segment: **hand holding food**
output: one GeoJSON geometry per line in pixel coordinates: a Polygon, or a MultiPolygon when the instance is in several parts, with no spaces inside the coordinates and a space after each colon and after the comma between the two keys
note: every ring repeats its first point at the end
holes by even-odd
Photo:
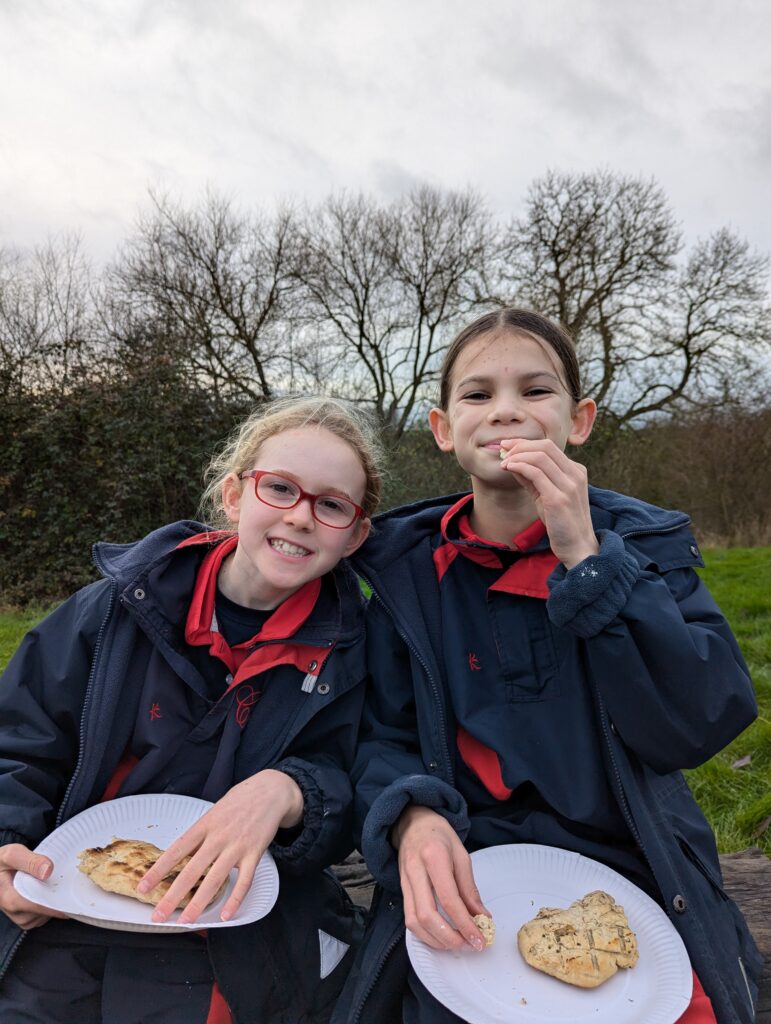
{"type": "Polygon", "coordinates": [[[178,921],[183,924],[193,923],[201,912],[216,896],[234,868],[239,873],[220,915],[223,922],[235,916],[252,883],[260,859],[280,828],[293,828],[301,822],[304,811],[303,795],[297,783],[287,773],[266,768],[234,786],[172,844],[138,888],[144,893],[153,890],[163,877],[171,877],[172,868],[176,872],[168,893],[158,904],[152,916],[152,922],[162,923],[176,907],[188,905],[178,921]],[[192,899],[182,901],[194,886],[199,889],[192,899]]]}
{"type": "Polygon", "coordinates": [[[392,831],[392,843],[398,850],[401,887],[403,893],[406,926],[417,938],[434,949],[459,949],[466,943],[478,951],[485,948],[485,943],[473,915],[486,913],[474,879],[470,857],[456,832],[443,816],[429,808],[418,805],[408,805],[392,831]],[[437,902],[442,906],[444,915],[437,908],[437,902]]]}

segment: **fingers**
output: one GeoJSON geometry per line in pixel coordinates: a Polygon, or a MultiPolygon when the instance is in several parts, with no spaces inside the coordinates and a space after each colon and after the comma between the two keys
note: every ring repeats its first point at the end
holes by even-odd
{"type": "Polygon", "coordinates": [[[33,874],[35,869],[40,870],[39,860],[45,860],[49,866],[51,862],[46,858],[40,858],[24,847],[20,846],[14,851],[7,846],[0,848],[0,910],[11,920],[20,927],[26,930],[43,925],[50,917],[65,918],[67,914],[44,907],[26,899],[13,887],[13,878],[17,870],[25,870],[21,868],[13,869],[12,864],[18,862],[34,869],[24,873],[33,874]],[[35,857],[34,862],[30,857],[35,857]]]}
{"type": "MultiPolygon", "coordinates": [[[[219,859],[207,872],[195,894],[188,905],[183,909],[178,922],[184,924],[194,923],[200,915],[214,899],[222,886],[228,879],[230,871],[230,864],[223,859],[219,859]]],[[[236,908],[241,903],[239,899],[236,908]]]]}
{"type": "Polygon", "coordinates": [[[184,867],[171,885],[168,891],[157,905],[151,917],[152,922],[163,923],[174,910],[175,910],[208,870],[211,864],[211,859],[200,850],[184,867]]]}
{"type": "Polygon", "coordinates": [[[232,892],[226,901],[221,914],[221,920],[226,921],[231,919],[238,911],[252,884],[257,865],[256,861],[253,866],[249,867],[245,864],[240,867],[237,880],[235,884],[232,892]]]}
{"type": "Polygon", "coordinates": [[[197,834],[197,823],[171,844],[157,860],[151,869],[150,868],[136,886],[139,893],[148,893],[165,878],[180,861],[198,847],[201,841],[197,834]]]}
{"type": "MultiPolygon", "coordinates": [[[[406,925],[416,937],[431,947],[437,949],[456,949],[463,945],[463,938],[446,919],[438,912],[434,887],[430,878],[425,870],[415,869],[408,873],[402,884],[406,925]]],[[[452,885],[442,885],[443,890],[447,895],[452,885]]],[[[438,874],[442,874],[442,865],[436,864],[438,874]]]]}
{"type": "Polygon", "coordinates": [[[21,871],[43,881],[49,878],[53,869],[53,862],[47,857],[37,854],[20,844],[8,844],[0,848],[0,869],[5,868],[15,871],[21,871]]]}
{"type": "Polygon", "coordinates": [[[480,913],[492,917],[490,912],[483,903],[473,875],[473,868],[471,860],[464,848],[462,854],[458,854],[455,860],[455,874],[457,881],[459,894],[468,912],[472,917],[480,913]]]}
{"type": "Polygon", "coordinates": [[[152,920],[157,923],[163,923],[200,881],[197,889],[188,904],[183,909],[178,920],[180,924],[193,924],[215,898],[224,883],[228,881],[232,869],[235,865],[238,870],[237,879],[220,915],[221,921],[230,920],[236,915],[251,886],[262,851],[254,851],[237,862],[227,849],[210,864],[208,855],[202,852],[191,859],[154,910],[152,920]]]}
{"type": "Polygon", "coordinates": [[[551,483],[559,492],[586,489],[587,474],[584,466],[572,460],[551,441],[529,441],[517,440],[504,449],[501,464],[503,469],[523,475],[528,480],[534,483],[539,481],[543,484],[551,483]]]}
{"type": "Polygon", "coordinates": [[[484,947],[484,939],[472,919],[471,914],[485,912],[475,884],[469,856],[452,827],[437,814],[429,818],[415,819],[401,832],[399,843],[399,863],[407,927],[422,941],[435,949],[457,949],[467,944],[478,951],[484,947]]]}

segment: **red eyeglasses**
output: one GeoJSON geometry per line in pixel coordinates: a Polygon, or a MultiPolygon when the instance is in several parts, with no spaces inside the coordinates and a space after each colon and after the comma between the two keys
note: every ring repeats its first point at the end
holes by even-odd
{"type": "Polygon", "coordinates": [[[365,517],[364,509],[349,499],[341,496],[329,494],[313,494],[304,490],[294,481],[269,471],[251,470],[240,473],[240,479],[252,478],[255,482],[255,492],[258,499],[271,507],[283,509],[293,508],[305,499],[309,500],[313,517],[321,524],[336,529],[344,529],[350,526],[359,518],[365,517]]]}

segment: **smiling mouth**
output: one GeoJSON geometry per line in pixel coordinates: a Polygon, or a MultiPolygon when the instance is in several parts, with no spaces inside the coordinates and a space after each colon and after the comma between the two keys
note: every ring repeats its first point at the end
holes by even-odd
{"type": "Polygon", "coordinates": [[[297,558],[305,557],[311,554],[310,550],[281,539],[275,538],[271,538],[268,542],[271,548],[286,556],[297,558]]]}

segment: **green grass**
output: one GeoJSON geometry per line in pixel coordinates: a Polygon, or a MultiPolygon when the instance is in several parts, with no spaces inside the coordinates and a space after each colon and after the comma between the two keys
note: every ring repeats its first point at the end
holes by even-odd
{"type": "Polygon", "coordinates": [[[21,612],[7,609],[0,610],[0,670],[4,669],[17,647],[24,634],[45,616],[46,609],[30,607],[21,612]]]}
{"type": "Polygon", "coordinates": [[[721,852],[732,852],[750,846],[758,846],[771,856],[771,547],[750,549],[742,548],[708,550],[704,552],[706,567],[701,574],[731,625],[752,674],[758,702],[758,719],[731,744],[705,764],[686,773],[689,784],[715,830],[721,852]],[[752,762],[746,767],[734,769],[731,765],[749,754],[752,762]]]}
{"type": "MultiPolygon", "coordinates": [[[[757,845],[771,856],[771,548],[705,550],[706,565],[702,575],[732,627],[752,673],[759,705],[759,717],[741,736],[707,763],[686,773],[690,785],[716,833],[720,852],[730,852],[757,845]],[[749,754],[752,762],[745,767],[733,769],[733,763],[749,754]]],[[[42,617],[44,610],[30,610],[0,612],[0,668],[4,667],[24,633],[42,617]]]]}

